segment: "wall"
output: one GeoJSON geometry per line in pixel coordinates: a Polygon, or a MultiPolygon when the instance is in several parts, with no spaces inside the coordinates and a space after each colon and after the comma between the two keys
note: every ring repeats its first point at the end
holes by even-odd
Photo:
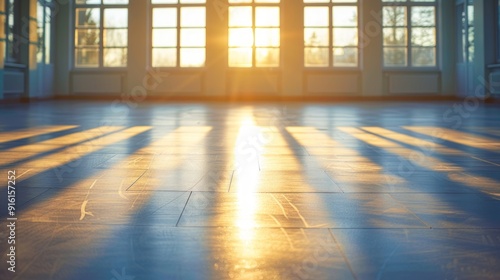
{"type": "MultiPolygon", "coordinates": [[[[456,94],[455,63],[455,20],[454,9],[454,1],[439,1],[439,70],[392,70],[383,68],[382,53],[381,12],[381,0],[361,0],[360,16],[362,20],[360,27],[360,44],[361,56],[359,69],[339,69],[311,70],[303,67],[303,9],[302,1],[282,1],[281,12],[281,67],[277,69],[234,69],[227,67],[227,3],[223,0],[207,0],[207,54],[206,67],[201,69],[160,70],[149,67],[148,0],[130,0],[128,67],[122,70],[105,69],[101,70],[83,69],[73,69],[73,31],[72,0],[58,0],[57,5],[55,32],[56,39],[55,50],[57,55],[54,67],[54,91],[57,96],[119,96],[123,94],[142,93],[146,91],[149,96],[174,97],[219,97],[238,98],[244,96],[277,97],[290,97],[377,96],[413,96],[417,95],[452,96],[456,94]]],[[[475,70],[486,77],[497,68],[486,66],[492,64],[491,55],[488,51],[490,32],[488,25],[492,18],[487,7],[494,0],[476,0],[476,19],[484,21],[477,23],[476,31],[480,34],[477,48],[481,55],[475,63],[475,70]]],[[[23,96],[33,98],[43,96],[33,78],[37,69],[31,62],[33,49],[31,45],[25,49],[25,63],[30,69],[24,73],[29,74],[22,85],[23,96]]],[[[6,81],[12,82],[12,73],[6,74],[0,62],[0,84],[6,81]]],[[[20,0],[28,3],[34,0],[20,0]]],[[[1,41],[0,48],[5,44],[1,41]]]]}

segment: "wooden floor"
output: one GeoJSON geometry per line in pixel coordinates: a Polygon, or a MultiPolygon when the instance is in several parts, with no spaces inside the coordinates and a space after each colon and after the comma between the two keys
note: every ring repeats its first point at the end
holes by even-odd
{"type": "Polygon", "coordinates": [[[55,101],[21,105],[1,105],[0,112],[1,251],[0,279],[354,279],[498,279],[500,272],[500,106],[455,102],[415,103],[267,104],[143,104],[117,102],[55,101]],[[16,273],[8,271],[9,237],[8,218],[16,218],[15,241],[16,273]],[[15,171],[15,215],[8,215],[8,171],[15,171]]]}

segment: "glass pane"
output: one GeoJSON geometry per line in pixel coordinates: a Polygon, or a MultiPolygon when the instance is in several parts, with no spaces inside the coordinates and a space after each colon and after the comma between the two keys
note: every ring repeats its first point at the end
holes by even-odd
{"type": "Polygon", "coordinates": [[[151,0],[151,3],[154,4],[177,4],[178,2],[178,0],[151,0]]]}
{"type": "Polygon", "coordinates": [[[104,12],[104,27],[110,28],[114,28],[127,27],[128,25],[128,13],[127,9],[105,9],[104,12]]]}
{"type": "Polygon", "coordinates": [[[127,49],[125,48],[105,48],[104,51],[104,56],[103,60],[105,68],[106,67],[125,67],[127,64],[127,49]]]}
{"type": "Polygon", "coordinates": [[[181,48],[180,53],[180,66],[183,67],[203,67],[205,64],[205,49],[203,48],[181,48]]]}
{"type": "Polygon", "coordinates": [[[182,7],[181,10],[181,26],[184,27],[205,27],[206,23],[205,7],[182,7]]]}
{"type": "Polygon", "coordinates": [[[100,38],[98,29],[77,29],[75,33],[75,45],[78,46],[99,46],[99,40],[100,38]]]}
{"type": "Polygon", "coordinates": [[[327,28],[305,28],[304,31],[304,42],[305,46],[329,46],[329,33],[327,28]]]}
{"type": "Polygon", "coordinates": [[[230,28],[229,31],[229,46],[240,47],[248,47],[253,46],[253,32],[252,28],[230,28]]]}
{"type": "Polygon", "coordinates": [[[177,30],[175,29],[153,29],[153,47],[173,47],[177,46],[177,30]]]}
{"type": "Polygon", "coordinates": [[[252,3],[252,0],[228,0],[228,3],[252,3]]]}
{"type": "Polygon", "coordinates": [[[177,62],[177,56],[176,51],[178,51],[174,48],[153,48],[152,55],[152,66],[155,67],[175,67],[177,62]]]}
{"type": "Polygon", "coordinates": [[[255,21],[256,21],[255,25],[257,26],[266,27],[275,27],[280,26],[280,12],[279,7],[256,7],[255,9],[256,17],[255,21]]]}
{"type": "Polygon", "coordinates": [[[256,51],[256,66],[259,67],[278,67],[279,65],[279,49],[277,48],[257,48],[256,51]]]}
{"type": "Polygon", "coordinates": [[[329,57],[328,52],[328,48],[305,48],[304,56],[305,62],[305,66],[312,67],[326,67],[330,65],[328,65],[329,57]]]}
{"type": "Polygon", "coordinates": [[[206,38],[205,37],[205,29],[203,28],[183,28],[182,27],[180,37],[181,35],[180,45],[186,47],[204,47],[206,38]]]}
{"type": "Polygon", "coordinates": [[[383,9],[383,25],[386,26],[406,26],[407,22],[406,7],[390,6],[384,6],[383,9]]]}
{"type": "Polygon", "coordinates": [[[344,67],[357,67],[358,65],[358,49],[356,48],[334,48],[333,51],[333,66],[344,67]]]}
{"type": "Polygon", "coordinates": [[[407,29],[405,28],[397,28],[387,27],[383,29],[384,37],[384,45],[387,46],[406,46],[407,44],[407,29]]]}
{"type": "Polygon", "coordinates": [[[153,27],[176,27],[177,25],[177,15],[176,8],[154,8],[153,11],[153,27]]]}
{"type": "Polygon", "coordinates": [[[251,27],[253,22],[252,17],[252,8],[250,7],[229,7],[228,23],[230,27],[235,27],[239,26],[246,27],[251,27]]]}
{"type": "Polygon", "coordinates": [[[336,46],[357,46],[358,42],[358,39],[357,28],[334,28],[333,31],[333,45],[336,46]]]}
{"type": "Polygon", "coordinates": [[[255,33],[255,45],[258,46],[276,46],[274,47],[280,46],[280,29],[278,28],[256,28],[255,33]]]}
{"type": "Polygon", "coordinates": [[[47,7],[45,7],[45,17],[46,15],[45,24],[45,33],[44,37],[45,43],[45,63],[50,65],[51,61],[51,51],[52,49],[51,44],[52,46],[51,23],[52,17],[51,8],[47,7]]]}
{"type": "Polygon", "coordinates": [[[228,54],[228,62],[229,66],[234,67],[251,67],[252,65],[252,48],[230,48],[228,54]]]}
{"type": "Polygon", "coordinates": [[[329,11],[328,7],[305,7],[304,10],[304,26],[309,27],[314,27],[318,26],[320,27],[329,26],[329,11]]]}
{"type": "Polygon", "coordinates": [[[348,6],[344,7],[340,6],[341,7],[333,7],[333,25],[336,26],[357,26],[357,7],[353,6],[348,6]]]}
{"type": "Polygon", "coordinates": [[[180,3],[185,4],[191,4],[206,3],[206,0],[180,0],[180,3]]]}
{"type": "Polygon", "coordinates": [[[255,0],[256,3],[278,3],[281,1],[279,0],[255,0]]]}
{"type": "Polygon", "coordinates": [[[435,28],[413,28],[412,31],[412,45],[415,46],[435,46],[436,44],[436,39],[435,28]]]}
{"type": "Polygon", "coordinates": [[[103,43],[104,47],[126,47],[128,44],[128,34],[127,29],[105,29],[104,32],[104,41],[103,43]]]}
{"type": "Polygon", "coordinates": [[[432,67],[436,66],[436,57],[435,48],[412,48],[412,66],[425,67],[432,67]]]}
{"type": "Polygon", "coordinates": [[[402,67],[407,65],[407,49],[405,48],[401,48],[388,47],[384,48],[384,65],[387,66],[400,66],[402,67]]]}
{"type": "Polygon", "coordinates": [[[96,27],[100,26],[100,13],[99,9],[98,9],[77,8],[79,9],[76,9],[76,27],[96,27]]]}
{"type": "Polygon", "coordinates": [[[103,0],[103,3],[106,4],[124,4],[122,5],[128,4],[129,0],[103,0]]]}
{"type": "Polygon", "coordinates": [[[91,49],[89,48],[83,48],[81,49],[76,49],[75,52],[75,66],[78,67],[98,67],[99,65],[99,50],[96,48],[91,49]]]}
{"type": "Polygon", "coordinates": [[[435,24],[435,7],[412,7],[411,14],[411,18],[412,26],[434,26],[435,24]]]}
{"type": "Polygon", "coordinates": [[[76,3],[79,4],[100,4],[101,2],[101,0],[76,0],[76,3]]]}

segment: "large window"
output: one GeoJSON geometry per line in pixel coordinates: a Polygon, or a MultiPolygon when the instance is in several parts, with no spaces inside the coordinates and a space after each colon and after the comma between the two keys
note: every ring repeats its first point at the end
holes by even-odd
{"type": "Polygon", "coordinates": [[[127,63],[128,27],[128,0],[76,0],[75,11],[75,48],[74,52],[75,60],[75,67],[126,67],[127,63]]]}
{"type": "Polygon", "coordinates": [[[38,34],[38,40],[37,59],[38,63],[52,64],[51,46],[52,42],[51,43],[52,36],[51,38],[52,29],[51,22],[52,16],[51,12],[53,9],[54,2],[50,0],[38,0],[37,5],[37,12],[38,34]]]}
{"type": "Polygon", "coordinates": [[[496,12],[497,16],[496,20],[497,18],[497,62],[500,62],[500,0],[498,0],[497,5],[496,12]]]}
{"type": "Polygon", "coordinates": [[[228,63],[230,67],[278,67],[280,63],[280,0],[229,0],[228,17],[229,34],[228,41],[228,63]]]}
{"type": "Polygon", "coordinates": [[[205,0],[165,0],[151,0],[152,6],[152,41],[151,64],[154,67],[203,67],[205,64],[206,48],[206,15],[205,0]]]}
{"type": "Polygon", "coordinates": [[[15,0],[5,0],[5,14],[6,19],[5,21],[6,49],[5,58],[6,56],[6,62],[20,63],[20,46],[19,42],[20,38],[20,7],[21,1],[15,0]]]}
{"type": "Polygon", "coordinates": [[[358,11],[357,0],[304,0],[305,5],[304,10],[304,63],[306,67],[358,67],[358,11]]]}
{"type": "Polygon", "coordinates": [[[436,18],[437,4],[435,0],[383,0],[384,4],[383,11],[383,32],[384,54],[384,65],[388,67],[435,67],[437,64],[436,51],[437,47],[436,24],[436,18]]]}

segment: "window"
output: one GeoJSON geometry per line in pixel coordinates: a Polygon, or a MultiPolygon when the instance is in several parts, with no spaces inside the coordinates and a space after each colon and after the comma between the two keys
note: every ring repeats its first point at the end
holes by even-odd
{"type": "Polygon", "coordinates": [[[37,62],[39,63],[52,64],[51,47],[51,35],[52,31],[51,22],[52,15],[51,12],[53,8],[54,3],[50,0],[38,0],[37,5],[37,12],[38,34],[38,41],[37,58],[37,62]]]}
{"type": "Polygon", "coordinates": [[[231,67],[279,67],[280,63],[280,0],[229,0],[228,17],[228,65],[231,67]]]}
{"type": "Polygon", "coordinates": [[[358,67],[358,11],[357,0],[304,0],[305,5],[304,10],[304,63],[306,67],[358,67]]]}
{"type": "Polygon", "coordinates": [[[125,67],[127,63],[128,27],[128,0],[76,0],[75,11],[75,67],[125,67]]]}
{"type": "Polygon", "coordinates": [[[179,0],[160,0],[152,0],[152,42],[151,65],[154,67],[203,67],[205,64],[206,48],[206,15],[205,0],[179,0]]]}
{"type": "Polygon", "coordinates": [[[7,0],[5,3],[6,18],[5,21],[6,49],[5,58],[6,56],[6,62],[20,63],[20,51],[19,47],[20,33],[20,7],[21,1],[11,0],[7,0]]]}
{"type": "Polygon", "coordinates": [[[436,26],[436,16],[437,4],[435,0],[383,0],[384,4],[383,11],[383,33],[384,55],[384,65],[390,67],[435,67],[437,64],[436,51],[437,47],[436,26]]]}
{"type": "Polygon", "coordinates": [[[496,14],[497,12],[497,62],[500,62],[500,0],[498,0],[497,5],[496,14]]]}

